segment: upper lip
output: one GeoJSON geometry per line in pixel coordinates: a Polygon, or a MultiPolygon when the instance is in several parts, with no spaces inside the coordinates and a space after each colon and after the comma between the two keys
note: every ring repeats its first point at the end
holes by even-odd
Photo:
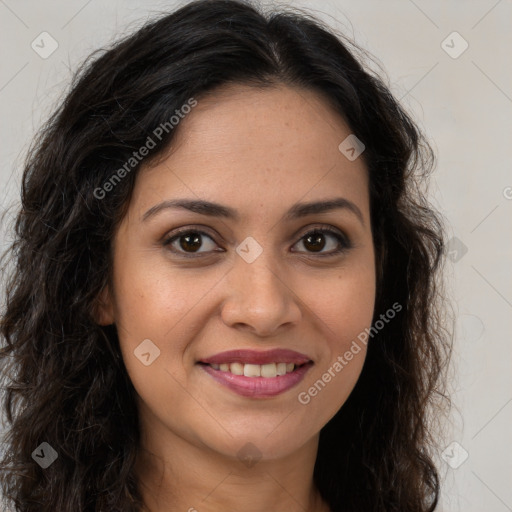
{"type": "Polygon", "coordinates": [[[293,363],[296,365],[301,365],[307,363],[312,360],[308,356],[292,350],[284,349],[276,349],[265,351],[259,351],[238,349],[240,350],[232,350],[219,353],[207,358],[204,358],[199,361],[208,364],[238,363],[259,364],[259,365],[271,363],[293,363]]]}

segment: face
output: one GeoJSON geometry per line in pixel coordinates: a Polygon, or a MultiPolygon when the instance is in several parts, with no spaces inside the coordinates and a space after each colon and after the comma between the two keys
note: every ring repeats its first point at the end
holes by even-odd
{"type": "Polygon", "coordinates": [[[352,132],[345,122],[315,93],[283,86],[265,91],[233,85],[201,101],[180,123],[173,149],[158,165],[140,170],[127,213],[115,235],[113,288],[105,291],[100,323],[117,325],[124,363],[138,395],[139,414],[146,437],[175,438],[226,457],[234,457],[250,441],[265,459],[285,457],[312,440],[345,402],[360,375],[366,351],[361,342],[358,351],[350,349],[359,334],[371,325],[375,295],[375,265],[370,219],[367,169],[361,157],[351,161],[337,147],[352,132]],[[169,202],[178,200],[206,201],[222,205],[222,209],[172,207],[169,202]],[[338,207],[301,209],[296,205],[340,199],[338,207]]]}

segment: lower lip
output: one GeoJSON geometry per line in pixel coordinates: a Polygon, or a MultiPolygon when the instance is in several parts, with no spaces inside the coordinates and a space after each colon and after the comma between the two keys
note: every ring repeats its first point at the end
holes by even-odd
{"type": "Polygon", "coordinates": [[[235,375],[231,373],[213,369],[210,365],[200,364],[204,371],[214,378],[218,382],[238,394],[246,397],[257,398],[272,397],[283,393],[297,385],[303,378],[313,363],[309,362],[297,368],[292,372],[287,374],[271,378],[257,377],[248,377],[241,375],[235,375]]]}

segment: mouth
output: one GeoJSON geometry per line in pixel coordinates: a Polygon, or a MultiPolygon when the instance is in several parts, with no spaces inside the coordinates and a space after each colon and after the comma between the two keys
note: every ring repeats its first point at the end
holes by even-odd
{"type": "Polygon", "coordinates": [[[198,361],[197,364],[210,376],[217,382],[238,394],[246,397],[257,398],[272,397],[285,392],[298,384],[313,365],[313,361],[303,354],[288,350],[277,349],[264,352],[240,350],[226,352],[198,361]]]}

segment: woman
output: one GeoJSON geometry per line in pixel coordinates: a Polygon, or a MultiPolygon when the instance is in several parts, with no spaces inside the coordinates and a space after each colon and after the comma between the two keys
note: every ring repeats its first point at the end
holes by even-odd
{"type": "Polygon", "coordinates": [[[431,457],[434,445],[427,415],[442,405],[443,374],[450,352],[449,337],[440,320],[440,277],[444,235],[440,218],[421,192],[432,166],[432,152],[415,125],[378,78],[363,68],[352,45],[306,14],[288,11],[265,14],[246,3],[227,0],[196,1],[147,25],[83,66],[63,104],[48,122],[28,155],[12,253],[16,264],[8,282],[6,307],[2,322],[7,451],[0,466],[4,496],[17,511],[304,511],[434,511],[439,497],[439,477],[431,457]]]}

